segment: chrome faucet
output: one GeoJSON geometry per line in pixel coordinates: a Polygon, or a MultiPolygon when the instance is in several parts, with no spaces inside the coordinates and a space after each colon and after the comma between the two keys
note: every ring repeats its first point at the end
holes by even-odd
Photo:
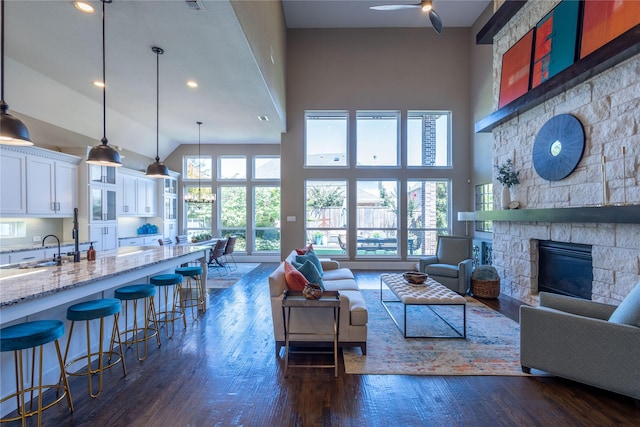
{"type": "Polygon", "coordinates": [[[45,242],[45,241],[48,237],[52,237],[56,239],[58,244],[58,253],[56,258],[55,255],[53,261],[56,262],[57,267],[62,265],[61,252],[61,248],[60,241],[58,237],[52,234],[49,235],[45,236],[42,241],[42,245],[44,248],[45,242]]]}

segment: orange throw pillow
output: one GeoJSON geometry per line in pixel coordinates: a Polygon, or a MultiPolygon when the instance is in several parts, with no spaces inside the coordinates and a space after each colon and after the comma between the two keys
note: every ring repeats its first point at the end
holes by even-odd
{"type": "Polygon", "coordinates": [[[313,247],[311,243],[306,247],[304,248],[295,249],[297,254],[298,255],[305,255],[309,250],[313,251],[313,247]]]}
{"type": "Polygon", "coordinates": [[[304,275],[294,267],[288,262],[284,260],[285,279],[287,286],[290,290],[300,291],[304,290],[305,286],[308,282],[304,275]]]}

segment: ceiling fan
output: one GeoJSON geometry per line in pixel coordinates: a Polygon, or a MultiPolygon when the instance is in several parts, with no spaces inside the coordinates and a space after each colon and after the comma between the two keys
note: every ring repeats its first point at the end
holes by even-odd
{"type": "Polygon", "coordinates": [[[417,4],[400,4],[386,5],[372,6],[369,8],[373,10],[386,11],[390,11],[413,8],[421,8],[423,12],[429,12],[429,18],[434,29],[439,35],[442,30],[442,23],[441,19],[437,13],[433,9],[432,0],[424,0],[417,4]]]}

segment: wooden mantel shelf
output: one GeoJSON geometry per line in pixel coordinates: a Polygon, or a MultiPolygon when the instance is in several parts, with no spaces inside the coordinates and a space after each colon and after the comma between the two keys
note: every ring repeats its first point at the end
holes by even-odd
{"type": "Polygon", "coordinates": [[[609,206],[587,207],[561,208],[535,209],[522,209],[487,211],[476,211],[476,220],[484,221],[488,220],[510,222],[540,222],[563,223],[607,223],[630,224],[640,224],[640,205],[630,205],[626,206],[609,206]]]}

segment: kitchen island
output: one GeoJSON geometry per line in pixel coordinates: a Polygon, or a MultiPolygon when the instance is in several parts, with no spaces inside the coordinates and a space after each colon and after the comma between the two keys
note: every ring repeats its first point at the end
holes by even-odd
{"type": "MultiPolygon", "coordinates": [[[[99,253],[95,261],[66,262],[59,266],[39,260],[0,268],[0,327],[22,322],[45,319],[56,319],[65,321],[65,332],[60,341],[63,348],[68,339],[69,321],[66,320],[66,310],[70,305],[83,301],[102,298],[113,298],[115,288],[129,284],[140,283],[149,283],[149,277],[158,274],[173,273],[176,267],[186,263],[197,262],[203,267],[202,283],[206,284],[207,265],[209,245],[173,245],[171,246],[155,246],[123,247],[113,251],[99,253]]],[[[15,382],[4,379],[13,378],[13,353],[3,351],[0,355],[0,376],[3,380],[0,384],[0,395],[5,396],[15,391],[15,382]]],[[[52,346],[45,347],[46,356],[43,368],[45,383],[55,384],[59,375],[55,353],[52,346]]],[[[86,336],[84,332],[74,334],[70,349],[69,361],[86,351],[86,336]]],[[[2,406],[0,415],[4,415],[16,408],[9,404],[2,406]]],[[[106,334],[104,344],[109,345],[110,334],[106,334]]],[[[104,330],[110,331],[112,326],[107,323],[104,330]]],[[[85,325],[77,325],[82,330],[85,325]]]]}
{"type": "Polygon", "coordinates": [[[148,283],[148,277],[165,272],[172,272],[179,265],[190,262],[199,261],[203,267],[203,282],[206,282],[207,263],[207,251],[209,246],[174,246],[126,247],[99,254],[95,261],[82,260],[76,263],[70,262],[64,263],[60,266],[38,266],[38,264],[27,264],[0,269],[0,325],[5,326],[18,320],[24,320],[49,309],[78,300],[91,295],[111,291],[109,296],[113,295],[113,289],[128,283],[137,282],[148,283]]]}

